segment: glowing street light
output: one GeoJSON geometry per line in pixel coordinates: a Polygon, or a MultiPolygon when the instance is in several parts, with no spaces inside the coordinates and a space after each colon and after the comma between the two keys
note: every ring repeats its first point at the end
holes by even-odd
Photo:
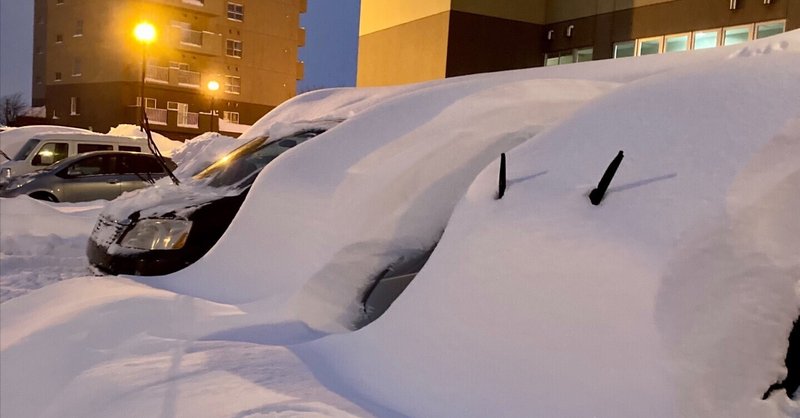
{"type": "Polygon", "coordinates": [[[215,111],[214,107],[215,93],[219,90],[220,86],[219,82],[215,80],[210,80],[207,84],[207,88],[210,92],[211,98],[211,113],[210,117],[211,123],[211,129],[209,129],[213,132],[217,130],[214,129],[214,121],[215,111]]]}
{"type": "Polygon", "coordinates": [[[142,57],[140,95],[140,128],[143,132],[144,123],[145,101],[144,95],[146,71],[146,56],[147,46],[155,41],[157,34],[155,27],[150,23],[145,21],[136,25],[133,32],[135,39],[142,44],[142,57]]]}

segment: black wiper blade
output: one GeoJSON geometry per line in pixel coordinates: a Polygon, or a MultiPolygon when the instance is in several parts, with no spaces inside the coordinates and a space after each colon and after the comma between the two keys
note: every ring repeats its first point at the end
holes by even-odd
{"type": "Polygon", "coordinates": [[[12,160],[6,153],[1,150],[0,151],[0,155],[1,155],[8,160],[12,160]]]}
{"type": "Polygon", "coordinates": [[[162,167],[164,169],[175,185],[180,185],[180,182],[166,163],[163,156],[153,140],[149,123],[149,120],[145,111],[142,112],[148,143],[148,146],[152,154],[155,155],[157,160],[162,167]]]}

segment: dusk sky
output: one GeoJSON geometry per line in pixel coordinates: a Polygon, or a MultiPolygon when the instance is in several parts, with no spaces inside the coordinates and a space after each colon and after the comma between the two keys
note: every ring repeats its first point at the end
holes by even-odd
{"type": "MultiPolygon", "coordinates": [[[[301,19],[301,25],[307,29],[306,47],[300,49],[300,59],[305,62],[305,79],[299,83],[298,90],[303,91],[326,87],[353,86],[355,82],[357,55],[358,31],[360,0],[308,0],[308,11],[301,19]]],[[[32,75],[31,74],[33,42],[33,0],[0,0],[0,95],[22,93],[27,103],[30,101],[32,75]]]]}

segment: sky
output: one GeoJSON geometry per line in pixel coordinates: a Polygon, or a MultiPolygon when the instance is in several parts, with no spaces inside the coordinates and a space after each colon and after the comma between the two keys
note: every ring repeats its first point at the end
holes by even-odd
{"type": "MultiPolygon", "coordinates": [[[[355,85],[357,53],[360,0],[308,0],[308,12],[301,17],[301,25],[307,29],[306,46],[299,51],[300,59],[305,62],[305,79],[298,83],[298,92],[327,87],[351,86],[355,85]]],[[[0,0],[0,96],[19,92],[23,94],[26,104],[30,102],[32,76],[33,24],[33,0],[0,0]]]]}

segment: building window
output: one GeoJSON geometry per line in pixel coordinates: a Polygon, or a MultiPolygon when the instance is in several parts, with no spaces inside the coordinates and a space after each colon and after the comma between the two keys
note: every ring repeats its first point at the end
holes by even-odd
{"type": "Polygon", "coordinates": [[[755,34],[756,39],[760,39],[782,33],[785,31],[785,21],[779,21],[775,22],[771,22],[757,23],[756,28],[755,34]]]}
{"type": "Polygon", "coordinates": [[[664,48],[664,53],[688,51],[689,47],[690,34],[680,34],[678,35],[669,35],[665,37],[664,48]]]}
{"type": "Polygon", "coordinates": [[[231,2],[227,2],[227,15],[228,19],[238,21],[243,21],[243,5],[231,2]]]}
{"type": "Polygon", "coordinates": [[[154,109],[157,107],[157,100],[154,98],[145,97],[145,108],[154,109]]]}
{"type": "Polygon", "coordinates": [[[64,2],[64,0],[56,0],[56,5],[62,5],[64,2]]]}
{"type": "Polygon", "coordinates": [[[614,44],[613,53],[613,58],[618,58],[633,57],[635,54],[636,45],[636,41],[626,41],[622,42],[618,42],[614,44]]]}
{"type": "Polygon", "coordinates": [[[582,62],[591,61],[593,57],[593,48],[589,47],[590,48],[583,48],[574,50],[575,62],[582,62]]]}
{"type": "Polygon", "coordinates": [[[72,36],[77,37],[83,36],[83,20],[77,20],[76,22],[76,26],[74,35],[72,36]]]}
{"type": "Polygon", "coordinates": [[[82,74],[81,63],[81,59],[79,58],[75,58],[73,63],[73,67],[72,76],[81,76],[82,74]]]}
{"type": "Polygon", "coordinates": [[[188,63],[177,62],[175,61],[170,61],[169,63],[169,67],[175,69],[187,71],[191,70],[190,69],[190,67],[188,63]]]}
{"type": "Polygon", "coordinates": [[[227,39],[226,44],[226,55],[228,56],[242,58],[242,42],[238,40],[227,39]]]}
{"type": "Polygon", "coordinates": [[[70,100],[70,115],[79,115],[80,113],[79,105],[79,101],[78,97],[71,97],[70,100]]]}
{"type": "Polygon", "coordinates": [[[36,78],[36,83],[37,85],[41,85],[42,83],[42,77],[41,75],[37,75],[36,78]]]}
{"type": "Polygon", "coordinates": [[[60,72],[55,72],[55,81],[61,81],[62,79],[62,73],[60,72]]]}
{"type": "Polygon", "coordinates": [[[167,103],[167,110],[176,111],[177,111],[181,103],[177,102],[169,101],[167,103]]]}
{"type": "Polygon", "coordinates": [[[63,35],[61,34],[57,34],[56,37],[56,43],[62,43],[63,41],[63,35]]]}
{"type": "Polygon", "coordinates": [[[719,38],[720,30],[716,29],[717,30],[710,30],[700,31],[694,32],[693,37],[693,49],[701,49],[714,48],[719,45],[719,38]]]}
{"type": "Polygon", "coordinates": [[[643,39],[639,41],[637,49],[637,55],[642,56],[648,55],[657,54],[661,53],[662,43],[663,37],[659,37],[657,38],[653,38],[643,39]]]}
{"type": "Polygon", "coordinates": [[[236,76],[226,76],[225,92],[233,94],[241,94],[241,78],[236,76]]]}
{"type": "Polygon", "coordinates": [[[223,111],[223,120],[228,122],[230,123],[239,124],[239,112],[235,112],[223,111]]]}
{"type": "Polygon", "coordinates": [[[723,32],[723,40],[722,44],[725,46],[740,44],[751,40],[752,24],[747,26],[742,26],[729,28],[725,28],[723,32]]]}

